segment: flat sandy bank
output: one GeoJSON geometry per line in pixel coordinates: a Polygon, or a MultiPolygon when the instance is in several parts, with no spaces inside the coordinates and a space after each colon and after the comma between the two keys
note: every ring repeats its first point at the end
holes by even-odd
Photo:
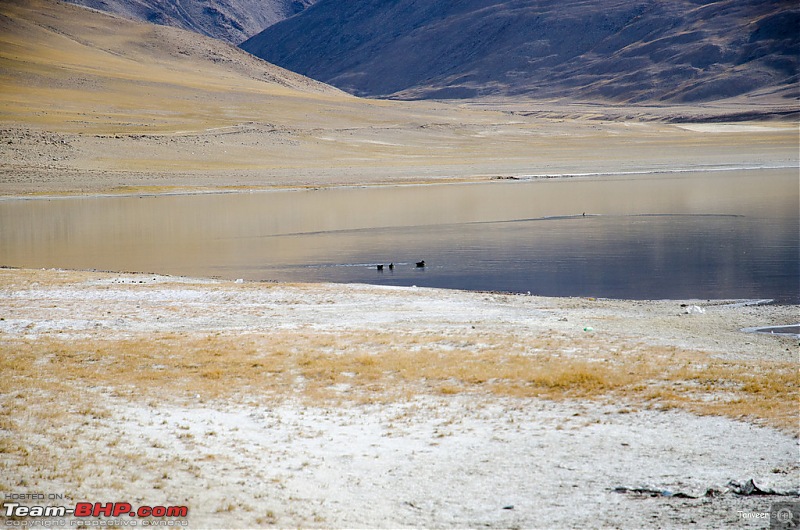
{"type": "Polygon", "coordinates": [[[28,126],[8,125],[0,131],[0,197],[29,196],[222,192],[296,188],[477,181],[499,178],[517,178],[720,170],[742,168],[798,167],[796,124],[770,122],[695,130],[672,124],[535,118],[482,111],[465,117],[448,107],[433,114],[374,127],[330,129],[303,126],[282,132],[278,141],[269,124],[248,124],[224,130],[201,130],[191,134],[125,135],[92,135],[74,132],[53,132],[28,126]]]}
{"type": "Polygon", "coordinates": [[[357,285],[241,283],[150,275],[44,270],[0,269],[1,422],[2,468],[0,487],[6,493],[64,493],[70,501],[124,499],[136,505],[187,505],[192,527],[522,527],[526,528],[735,526],[758,527],[762,522],[740,514],[769,511],[773,502],[797,499],[797,338],[742,333],[741,328],[797,323],[798,306],[747,305],[737,301],[627,301],[561,298],[357,285]],[[752,478],[761,489],[787,495],[746,495],[742,485],[752,478]],[[688,314],[682,304],[701,307],[705,312],[688,314]]]}

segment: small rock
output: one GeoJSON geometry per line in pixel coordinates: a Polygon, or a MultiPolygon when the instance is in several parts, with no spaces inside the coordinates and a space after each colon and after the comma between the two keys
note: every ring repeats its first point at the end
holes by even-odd
{"type": "Polygon", "coordinates": [[[696,305],[692,305],[685,308],[685,314],[703,314],[706,312],[704,308],[701,307],[696,305]]]}

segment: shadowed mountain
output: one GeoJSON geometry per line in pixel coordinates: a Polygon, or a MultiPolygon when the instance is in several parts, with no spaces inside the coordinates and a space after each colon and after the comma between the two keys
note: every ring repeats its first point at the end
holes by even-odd
{"type": "Polygon", "coordinates": [[[189,2],[181,2],[177,0],[66,0],[70,2],[125,17],[190,30],[234,44],[238,44],[267,27],[303,11],[317,0],[193,0],[189,2]]]}
{"type": "Polygon", "coordinates": [[[324,0],[296,17],[279,22],[241,44],[242,48],[271,62],[358,95],[409,99],[424,98],[464,98],[493,95],[595,99],[622,102],[662,101],[677,102],[709,101],[742,95],[796,97],[800,48],[800,9],[795,1],[733,0],[658,0],[653,2],[614,0],[600,3],[587,0],[467,0],[460,2],[424,2],[417,0],[324,0]]]}

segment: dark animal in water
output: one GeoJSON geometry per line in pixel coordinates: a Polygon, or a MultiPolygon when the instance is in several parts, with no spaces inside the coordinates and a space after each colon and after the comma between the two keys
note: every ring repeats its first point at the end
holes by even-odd
{"type": "Polygon", "coordinates": [[[389,264],[389,269],[392,270],[394,269],[394,264],[392,263],[389,264]]]}
{"type": "Polygon", "coordinates": [[[424,261],[416,262],[416,267],[421,268],[425,267],[425,261],[423,260],[424,261]]]}
{"type": "Polygon", "coordinates": [[[383,264],[379,264],[378,266],[377,264],[377,270],[379,271],[383,271],[384,267],[384,265],[383,264]]]}

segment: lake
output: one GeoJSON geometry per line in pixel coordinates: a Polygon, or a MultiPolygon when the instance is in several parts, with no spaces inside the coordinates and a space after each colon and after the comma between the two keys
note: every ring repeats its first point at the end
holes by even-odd
{"type": "Polygon", "coordinates": [[[472,183],[207,194],[9,200],[0,201],[0,265],[146,272],[232,279],[320,282],[350,282],[518,292],[552,296],[584,296],[641,299],[771,298],[784,303],[800,303],[800,181],[797,168],[784,169],[716,171],[472,183]],[[414,266],[425,259],[425,268],[414,266]]]}

